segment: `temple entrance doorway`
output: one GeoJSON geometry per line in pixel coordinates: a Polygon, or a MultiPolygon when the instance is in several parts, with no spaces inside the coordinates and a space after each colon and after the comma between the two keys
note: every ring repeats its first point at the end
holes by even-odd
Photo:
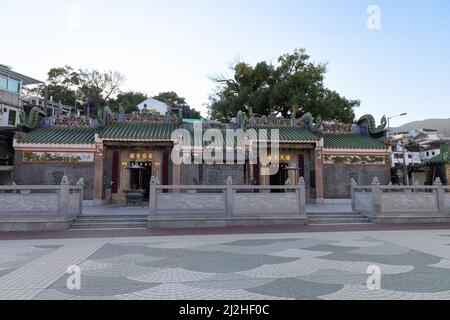
{"type": "MultiPolygon", "coordinates": [[[[280,163],[278,172],[275,174],[270,176],[270,185],[278,186],[283,185],[284,185],[288,177],[288,171],[285,169],[288,167],[288,163],[280,163]]],[[[270,192],[279,192],[282,190],[273,190],[270,192]]]]}
{"type": "Polygon", "coordinates": [[[143,190],[144,201],[149,199],[149,188],[151,176],[152,168],[152,161],[130,161],[130,166],[138,164],[136,165],[143,167],[143,170],[139,171],[134,170],[130,172],[130,190],[143,190]]]}

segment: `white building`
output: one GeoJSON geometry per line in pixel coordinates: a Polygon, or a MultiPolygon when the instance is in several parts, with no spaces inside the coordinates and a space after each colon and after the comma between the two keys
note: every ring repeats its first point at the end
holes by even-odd
{"type": "Polygon", "coordinates": [[[141,111],[145,109],[152,112],[157,112],[161,114],[161,115],[165,115],[168,110],[169,110],[169,106],[165,103],[153,98],[148,98],[148,99],[144,101],[137,106],[139,109],[141,111]]]}
{"type": "Polygon", "coordinates": [[[44,110],[47,112],[47,116],[51,117],[70,116],[70,115],[79,116],[81,115],[81,110],[73,106],[64,105],[63,103],[53,101],[52,97],[49,98],[51,99],[45,104],[44,99],[36,96],[27,96],[23,98],[22,97],[22,101],[25,105],[30,107],[37,106],[44,110]],[[47,105],[45,109],[44,104],[47,105]]]}
{"type": "Polygon", "coordinates": [[[0,67],[0,127],[17,127],[19,120],[19,114],[22,109],[21,99],[22,97],[22,87],[29,85],[38,84],[42,82],[8,69],[0,67]]]}

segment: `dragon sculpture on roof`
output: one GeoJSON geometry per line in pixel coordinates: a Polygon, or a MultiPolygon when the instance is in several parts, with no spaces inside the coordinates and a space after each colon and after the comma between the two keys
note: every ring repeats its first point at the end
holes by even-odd
{"type": "Polygon", "coordinates": [[[320,116],[318,116],[315,120],[310,112],[307,113],[306,113],[300,118],[301,126],[302,126],[310,131],[314,133],[319,133],[322,124],[322,120],[320,116]]]}
{"type": "Polygon", "coordinates": [[[387,119],[384,115],[381,120],[381,124],[378,126],[376,126],[375,120],[373,116],[369,114],[363,116],[357,121],[357,125],[364,130],[365,128],[366,133],[375,138],[380,138],[384,136],[387,123],[387,119]]]}
{"type": "Polygon", "coordinates": [[[34,107],[29,111],[28,115],[23,109],[20,113],[19,116],[20,121],[19,126],[31,130],[37,127],[38,124],[41,117],[45,117],[47,116],[45,112],[41,109],[38,107],[34,107]]]}

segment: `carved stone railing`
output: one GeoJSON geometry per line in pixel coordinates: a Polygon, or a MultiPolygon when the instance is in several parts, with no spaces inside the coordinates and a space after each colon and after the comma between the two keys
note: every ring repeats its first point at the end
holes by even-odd
{"type": "Polygon", "coordinates": [[[293,186],[270,186],[236,185],[230,183],[222,186],[182,186],[150,184],[150,206],[149,227],[158,226],[161,221],[167,222],[164,226],[172,227],[181,226],[195,226],[194,221],[199,226],[240,225],[240,223],[247,225],[254,221],[259,224],[263,220],[267,222],[271,219],[273,223],[281,223],[295,219],[302,219],[306,222],[305,206],[306,202],[304,183],[293,186]],[[177,221],[185,221],[180,225],[177,221]],[[202,219],[205,224],[201,225],[202,219]]]}
{"type": "Polygon", "coordinates": [[[371,185],[358,185],[353,181],[351,186],[352,202],[352,209],[362,213],[379,221],[402,222],[450,222],[450,186],[444,186],[438,181],[432,186],[420,185],[416,184],[412,186],[380,185],[376,177],[371,185]]]}
{"type": "Polygon", "coordinates": [[[69,185],[67,180],[63,179],[62,185],[16,185],[0,186],[0,231],[31,231],[54,230],[65,229],[78,215],[82,213],[83,199],[83,185],[81,180],[75,185],[69,185]]]}

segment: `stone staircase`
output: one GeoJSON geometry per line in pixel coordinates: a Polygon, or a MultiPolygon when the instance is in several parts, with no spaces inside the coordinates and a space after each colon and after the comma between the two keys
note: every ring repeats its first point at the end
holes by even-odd
{"type": "Polygon", "coordinates": [[[79,230],[84,229],[136,229],[147,228],[148,215],[131,215],[129,214],[119,215],[82,215],[78,216],[76,220],[71,224],[70,228],[79,230]]]}
{"type": "Polygon", "coordinates": [[[319,212],[307,213],[308,220],[308,225],[327,224],[366,224],[371,223],[371,220],[358,212],[354,212],[348,211],[350,212],[319,212]]]}

